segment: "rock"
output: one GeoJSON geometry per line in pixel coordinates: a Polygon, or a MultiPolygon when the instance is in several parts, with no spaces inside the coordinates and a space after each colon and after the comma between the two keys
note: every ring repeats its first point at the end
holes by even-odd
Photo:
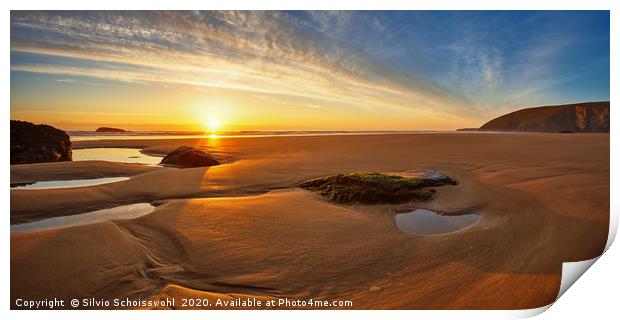
{"type": "Polygon", "coordinates": [[[418,171],[406,171],[400,175],[408,178],[421,179],[426,181],[430,185],[435,186],[439,186],[447,184],[456,184],[456,182],[449,177],[443,174],[436,171],[428,170],[422,170],[418,171]]]}
{"type": "Polygon", "coordinates": [[[24,187],[25,186],[31,185],[37,183],[35,182],[24,182],[20,183],[10,183],[10,188],[24,187]]]}
{"type": "Polygon", "coordinates": [[[219,165],[221,163],[210,155],[200,150],[190,147],[186,146],[182,146],[177,148],[169,153],[161,160],[160,164],[167,166],[173,166],[182,168],[199,167],[203,167],[219,165]]]}
{"type": "Polygon", "coordinates": [[[100,127],[96,129],[95,132],[108,132],[113,133],[126,132],[126,130],[118,128],[106,127],[100,127]]]}
{"type": "Polygon", "coordinates": [[[436,187],[448,184],[456,184],[456,182],[448,177],[432,171],[420,173],[406,173],[402,175],[391,175],[372,172],[362,172],[334,175],[302,182],[299,187],[309,190],[314,191],[334,202],[350,204],[356,203],[365,204],[395,204],[418,200],[423,201],[431,199],[435,191],[428,187],[436,187]]]}
{"type": "Polygon", "coordinates": [[[72,151],[70,138],[65,132],[48,125],[40,124],[36,125],[30,122],[15,120],[11,120],[10,125],[10,164],[17,164],[46,162],[72,161],[72,151]]]}
{"type": "Polygon", "coordinates": [[[610,101],[593,102],[565,105],[547,106],[523,109],[496,118],[488,122],[481,127],[478,131],[509,131],[532,132],[577,133],[590,132],[610,132],[610,101]]]}
{"type": "Polygon", "coordinates": [[[369,291],[374,292],[382,290],[382,288],[377,286],[371,286],[369,289],[369,291]]]}

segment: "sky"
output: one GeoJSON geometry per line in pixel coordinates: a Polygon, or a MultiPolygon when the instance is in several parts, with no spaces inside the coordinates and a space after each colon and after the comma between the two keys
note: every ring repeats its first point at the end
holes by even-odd
{"type": "Polygon", "coordinates": [[[53,125],[64,130],[93,130],[100,126],[112,126],[135,130],[448,130],[467,127],[478,127],[494,117],[525,107],[591,101],[610,100],[609,11],[173,11],[55,11],[51,12],[11,11],[11,118],[53,125]]]}

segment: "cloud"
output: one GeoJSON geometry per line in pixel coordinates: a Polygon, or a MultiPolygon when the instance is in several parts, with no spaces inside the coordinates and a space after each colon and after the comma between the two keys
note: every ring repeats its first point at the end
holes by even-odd
{"type": "MultiPolygon", "coordinates": [[[[64,58],[65,64],[22,63],[14,61],[11,68],[16,71],[86,77],[140,83],[180,84],[241,90],[269,94],[294,96],[315,101],[310,105],[335,104],[363,108],[412,108],[429,114],[458,112],[465,103],[425,79],[416,79],[395,70],[361,52],[356,52],[339,43],[331,36],[334,29],[347,28],[351,20],[351,13],[317,12],[310,18],[316,29],[305,28],[308,22],[293,16],[278,12],[226,11],[193,12],[13,12],[11,18],[12,33],[11,42],[12,52],[64,58]],[[94,66],[83,61],[97,62],[94,66]]],[[[377,20],[375,27],[381,26],[377,20]]]]}
{"type": "Polygon", "coordinates": [[[427,118],[488,118],[489,114],[519,105],[548,101],[551,90],[576,77],[558,68],[557,58],[579,39],[577,32],[565,32],[566,23],[561,19],[552,24],[557,14],[542,14],[441,13],[321,11],[299,12],[252,11],[87,11],[55,11],[51,12],[13,11],[11,15],[11,71],[56,75],[62,79],[87,78],[150,85],[219,88],[242,91],[277,101],[313,108],[344,107],[363,110],[402,110],[427,118]],[[27,55],[40,57],[36,59],[19,58],[27,55]],[[435,28],[437,21],[441,21],[441,28],[435,28]]]}
{"type": "Polygon", "coordinates": [[[104,86],[104,84],[95,82],[79,80],[74,79],[70,78],[66,78],[62,79],[56,79],[56,81],[61,83],[78,84],[93,86],[104,86]]]}

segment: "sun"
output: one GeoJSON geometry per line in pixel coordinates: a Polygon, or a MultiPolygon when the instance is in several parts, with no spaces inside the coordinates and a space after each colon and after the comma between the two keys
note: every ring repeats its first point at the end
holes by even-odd
{"type": "Polygon", "coordinates": [[[206,122],[205,125],[207,130],[211,132],[215,132],[220,128],[221,124],[219,120],[219,119],[213,117],[209,117],[206,122]]]}

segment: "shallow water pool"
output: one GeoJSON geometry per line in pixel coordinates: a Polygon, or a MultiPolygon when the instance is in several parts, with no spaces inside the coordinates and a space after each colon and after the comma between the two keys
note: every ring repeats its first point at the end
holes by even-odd
{"type": "Polygon", "coordinates": [[[15,183],[11,184],[11,189],[52,189],[69,188],[89,186],[99,185],[104,184],[127,180],[130,178],[128,177],[110,177],[106,178],[86,179],[63,180],[44,181],[29,183],[15,183]]]}
{"type": "Polygon", "coordinates": [[[398,229],[408,234],[425,235],[434,235],[450,233],[470,226],[478,223],[480,219],[480,215],[476,214],[455,215],[453,216],[441,215],[432,211],[424,209],[417,209],[410,212],[398,214],[395,217],[395,221],[398,229]]]}
{"type": "Polygon", "coordinates": [[[137,204],[124,205],[111,208],[93,211],[81,214],[50,218],[29,223],[10,225],[11,232],[23,232],[66,227],[73,226],[83,225],[112,220],[131,219],[146,215],[154,211],[155,207],[148,203],[135,203],[137,204]]]}
{"type": "Polygon", "coordinates": [[[81,161],[94,160],[129,163],[135,163],[151,165],[155,165],[159,164],[163,157],[152,156],[141,153],[140,149],[132,148],[87,148],[85,149],[74,149],[72,152],[73,161],[81,161]]]}

